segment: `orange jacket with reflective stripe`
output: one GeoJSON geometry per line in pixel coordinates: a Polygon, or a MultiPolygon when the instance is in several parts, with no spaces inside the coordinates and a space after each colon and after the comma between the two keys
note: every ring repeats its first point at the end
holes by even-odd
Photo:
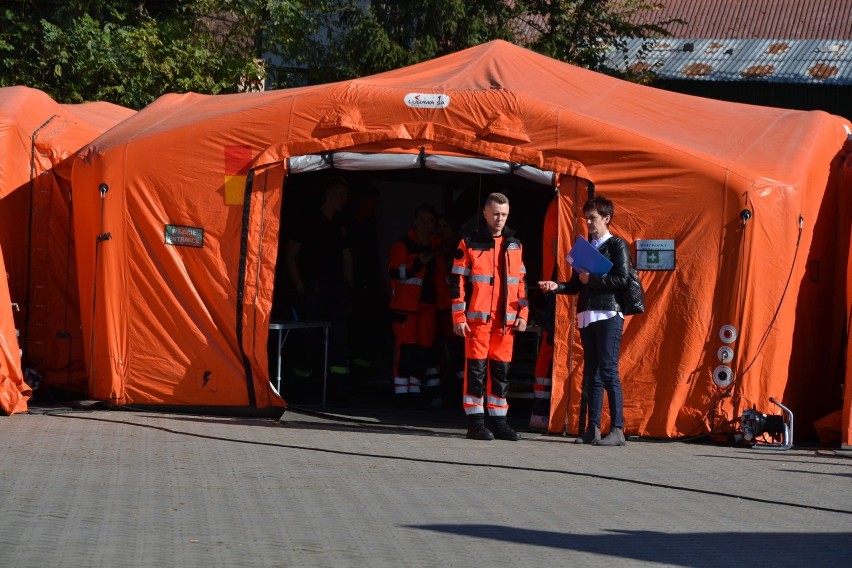
{"type": "Polygon", "coordinates": [[[495,238],[484,228],[462,239],[456,252],[450,278],[453,324],[478,321],[484,322],[489,321],[498,313],[503,313],[503,326],[513,326],[518,318],[527,320],[529,311],[525,280],[526,270],[522,260],[522,245],[511,230],[504,228],[501,249],[495,251],[495,238]],[[502,288],[503,305],[492,311],[493,301],[502,288]]]}
{"type": "Polygon", "coordinates": [[[423,246],[415,241],[415,234],[412,229],[407,235],[394,243],[391,249],[388,271],[392,290],[390,308],[394,310],[412,312],[417,311],[425,278],[431,276],[435,286],[435,297],[429,302],[434,304],[441,295],[446,295],[446,291],[441,292],[441,287],[447,288],[447,271],[444,263],[436,260],[435,255],[426,265],[421,262],[419,255],[424,253],[433,254],[438,242],[438,238],[431,238],[429,244],[423,246]]]}

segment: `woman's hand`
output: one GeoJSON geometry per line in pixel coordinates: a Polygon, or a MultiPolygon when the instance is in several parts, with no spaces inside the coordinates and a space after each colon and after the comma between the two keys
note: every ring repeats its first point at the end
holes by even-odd
{"type": "Polygon", "coordinates": [[[555,291],[558,287],[557,283],[553,281],[538,281],[538,285],[541,291],[546,292],[551,292],[555,291]]]}
{"type": "Polygon", "coordinates": [[[589,282],[589,273],[585,271],[581,270],[579,270],[578,275],[578,277],[582,284],[588,284],[589,282]]]}

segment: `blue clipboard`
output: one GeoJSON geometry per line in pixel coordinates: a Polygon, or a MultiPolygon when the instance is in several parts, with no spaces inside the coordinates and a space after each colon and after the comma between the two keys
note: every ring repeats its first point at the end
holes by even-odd
{"type": "Polygon", "coordinates": [[[583,236],[578,236],[571,250],[565,259],[570,265],[576,269],[583,270],[591,274],[607,274],[614,264],[605,257],[592,245],[583,236]]]}

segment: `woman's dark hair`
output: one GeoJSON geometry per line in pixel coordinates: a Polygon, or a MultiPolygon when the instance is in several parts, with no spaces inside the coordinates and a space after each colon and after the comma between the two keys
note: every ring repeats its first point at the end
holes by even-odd
{"type": "Polygon", "coordinates": [[[602,217],[610,216],[611,219],[614,215],[615,207],[613,202],[607,198],[601,195],[597,195],[587,200],[583,207],[583,213],[586,214],[595,211],[602,217]]]}

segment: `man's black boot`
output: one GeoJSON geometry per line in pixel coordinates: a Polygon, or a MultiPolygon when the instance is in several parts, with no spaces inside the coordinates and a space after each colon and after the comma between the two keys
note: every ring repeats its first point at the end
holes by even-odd
{"type": "Polygon", "coordinates": [[[492,429],[494,437],[501,440],[513,441],[517,441],[521,440],[521,435],[513,430],[508,424],[505,417],[500,417],[498,418],[494,418],[492,422],[492,429]]]}
{"type": "Polygon", "coordinates": [[[469,422],[469,427],[467,433],[466,438],[471,439],[489,441],[494,439],[494,434],[485,426],[483,414],[473,414],[468,416],[469,422]]]}

